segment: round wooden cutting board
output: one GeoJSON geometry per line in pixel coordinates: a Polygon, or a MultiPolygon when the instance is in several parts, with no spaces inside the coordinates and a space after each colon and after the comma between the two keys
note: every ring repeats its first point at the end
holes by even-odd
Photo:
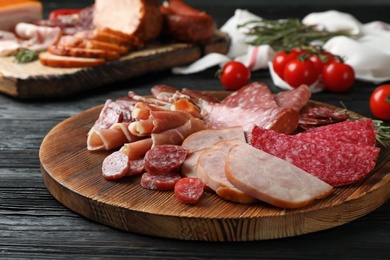
{"type": "MultiPolygon", "coordinates": [[[[220,198],[214,194],[206,192],[203,198],[195,205],[181,203],[171,191],[162,192],[150,191],[139,186],[140,176],[130,176],[117,181],[107,181],[102,176],[101,169],[102,161],[110,152],[105,151],[95,152],[88,151],[86,147],[86,136],[99,114],[103,106],[98,106],[67,119],[56,126],[49,132],[43,141],[40,150],[41,169],[44,182],[48,190],[57,200],[70,209],[89,219],[111,227],[131,232],[154,236],[189,240],[212,241],[247,241],[273,239],[294,236],[324,230],[350,222],[371,212],[387,201],[390,197],[390,149],[382,148],[376,168],[367,178],[352,185],[336,188],[328,198],[314,202],[310,206],[298,209],[287,209],[277,208],[264,203],[248,205],[231,203],[220,198]]],[[[310,101],[308,105],[317,105],[317,102],[310,101]]]]}

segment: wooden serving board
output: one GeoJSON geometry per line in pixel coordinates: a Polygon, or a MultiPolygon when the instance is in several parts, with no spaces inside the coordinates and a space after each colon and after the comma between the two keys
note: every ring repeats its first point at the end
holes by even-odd
{"type": "Polygon", "coordinates": [[[217,31],[212,39],[207,43],[200,45],[181,43],[154,43],[149,45],[144,49],[130,53],[117,61],[108,62],[99,67],[79,68],[55,68],[44,66],[38,61],[22,64],[16,63],[13,57],[6,57],[0,58],[0,93],[21,99],[29,99],[62,97],[106,85],[115,82],[154,72],[170,69],[177,66],[181,66],[189,64],[197,60],[206,54],[213,52],[225,54],[227,52],[230,42],[229,36],[225,33],[217,31]]]}
{"type": "MultiPolygon", "coordinates": [[[[108,181],[103,178],[101,172],[102,161],[110,152],[105,151],[95,152],[88,151],[86,147],[86,136],[99,114],[103,106],[101,105],[71,117],[54,127],[43,140],[40,150],[41,169],[44,182],[48,190],[57,200],[70,209],[89,219],[111,227],[131,232],[154,236],[189,240],[212,241],[247,241],[273,239],[300,235],[332,228],[350,222],[371,212],[390,199],[390,149],[382,149],[376,167],[368,177],[352,185],[336,188],[333,194],[306,207],[298,209],[282,209],[263,203],[249,205],[232,203],[224,200],[212,193],[206,192],[198,204],[192,205],[181,203],[171,191],[159,192],[147,190],[140,186],[140,175],[127,177],[117,181],[108,181]]],[[[308,105],[315,106],[322,103],[310,101],[308,105]]]]}

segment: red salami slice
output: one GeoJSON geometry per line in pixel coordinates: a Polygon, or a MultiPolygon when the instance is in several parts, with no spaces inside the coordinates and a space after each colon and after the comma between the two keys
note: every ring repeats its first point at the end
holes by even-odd
{"type": "Polygon", "coordinates": [[[229,95],[224,99],[220,103],[228,107],[239,107],[243,108],[252,109],[256,107],[260,107],[263,109],[279,108],[275,100],[273,95],[268,87],[265,83],[259,82],[255,82],[250,84],[249,84],[234,92],[229,95]]]}
{"type": "Polygon", "coordinates": [[[123,153],[119,151],[116,151],[111,154],[105,158],[102,164],[102,169],[103,177],[108,180],[116,180],[123,177],[127,175],[129,168],[129,158],[123,153]]]}
{"type": "Polygon", "coordinates": [[[174,189],[176,182],[180,180],[181,176],[177,173],[170,172],[170,173],[157,174],[155,173],[146,172],[142,174],[141,181],[140,183],[142,187],[146,189],[163,191],[170,190],[174,190],[174,189]]]}
{"type": "Polygon", "coordinates": [[[362,130],[367,129],[365,130],[375,131],[375,127],[373,121],[370,119],[366,119],[362,120],[349,120],[332,124],[324,126],[318,127],[309,130],[307,131],[314,132],[318,132],[316,131],[323,132],[332,132],[336,133],[340,131],[347,131],[362,130]]]}
{"type": "Polygon", "coordinates": [[[359,145],[368,146],[375,146],[376,142],[376,132],[373,130],[364,129],[362,130],[344,130],[336,132],[328,131],[312,131],[304,132],[294,135],[298,139],[309,141],[317,139],[322,139],[332,141],[337,141],[351,143],[359,145]]]}
{"type": "Polygon", "coordinates": [[[174,190],[175,196],[181,201],[185,203],[195,203],[199,201],[199,200],[202,196],[204,192],[204,183],[198,178],[186,178],[188,177],[180,179],[176,184],[175,183],[174,190]]]}
{"type": "Polygon", "coordinates": [[[306,85],[301,85],[301,86],[292,90],[284,91],[278,93],[274,95],[274,98],[278,106],[282,108],[291,108],[298,112],[304,107],[310,98],[311,96],[311,92],[308,86],[306,85]]]}
{"type": "Polygon", "coordinates": [[[189,152],[189,149],[178,145],[160,145],[155,147],[148,151],[145,155],[144,162],[144,166],[146,171],[152,173],[165,173],[174,171],[178,170],[186,158],[189,152]]]}
{"type": "Polygon", "coordinates": [[[286,135],[263,129],[255,126],[252,132],[251,145],[266,152],[283,159],[304,170],[333,186],[339,186],[353,183],[367,176],[375,166],[379,153],[380,148],[369,146],[362,146],[349,143],[317,139],[309,141],[299,139],[293,136],[286,135]]]}

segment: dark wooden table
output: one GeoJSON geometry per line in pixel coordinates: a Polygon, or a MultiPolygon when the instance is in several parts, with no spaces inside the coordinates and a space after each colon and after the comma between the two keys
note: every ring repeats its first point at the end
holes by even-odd
{"type": "MultiPolygon", "coordinates": [[[[300,236],[282,239],[250,242],[220,243],[184,241],[152,237],[124,232],[92,222],[71,211],[55,200],[47,190],[42,180],[38,154],[41,142],[47,133],[61,121],[94,106],[104,103],[107,98],[114,99],[126,95],[130,89],[142,95],[149,94],[149,90],[153,85],[162,83],[178,87],[208,90],[222,90],[220,83],[214,76],[216,67],[199,73],[190,75],[174,75],[166,71],[120,82],[91,91],[56,100],[39,100],[21,101],[0,94],[0,258],[14,259],[27,258],[43,259],[54,258],[100,258],[199,259],[204,258],[249,259],[387,259],[390,255],[390,203],[388,202],[373,212],[355,221],[332,229],[300,236]]],[[[235,8],[246,8],[252,12],[267,18],[301,17],[313,11],[322,11],[337,8],[324,5],[315,6],[311,5],[299,6],[255,5],[241,6],[237,5],[215,7],[201,6],[214,16],[220,26],[232,16],[235,8]]],[[[372,117],[368,104],[369,95],[377,85],[357,81],[352,90],[345,94],[333,94],[325,92],[312,95],[312,99],[339,106],[342,101],[347,108],[367,117],[372,117]]],[[[390,21],[385,6],[340,6],[336,9],[351,13],[364,22],[375,20],[390,21]]],[[[265,81],[274,92],[278,91],[271,82],[268,71],[253,72],[252,81],[265,81]]],[[[54,4],[46,4],[45,12],[58,7],[54,4]]]]}

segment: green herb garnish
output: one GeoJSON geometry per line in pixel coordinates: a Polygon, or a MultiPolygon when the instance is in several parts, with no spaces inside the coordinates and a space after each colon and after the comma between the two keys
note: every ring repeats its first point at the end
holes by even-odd
{"type": "Polygon", "coordinates": [[[244,34],[251,39],[246,43],[250,45],[259,45],[268,44],[275,50],[290,50],[295,47],[302,45],[310,45],[312,42],[317,41],[324,42],[335,36],[341,35],[350,36],[347,32],[340,31],[338,32],[330,32],[324,29],[320,30],[314,26],[304,25],[299,19],[289,18],[290,19],[276,20],[270,20],[250,21],[237,26],[240,28],[244,27],[249,30],[244,34]]]}
{"type": "Polygon", "coordinates": [[[34,61],[38,59],[39,55],[42,51],[36,51],[23,48],[22,47],[15,55],[14,53],[15,60],[19,63],[28,63],[34,61]]]}

